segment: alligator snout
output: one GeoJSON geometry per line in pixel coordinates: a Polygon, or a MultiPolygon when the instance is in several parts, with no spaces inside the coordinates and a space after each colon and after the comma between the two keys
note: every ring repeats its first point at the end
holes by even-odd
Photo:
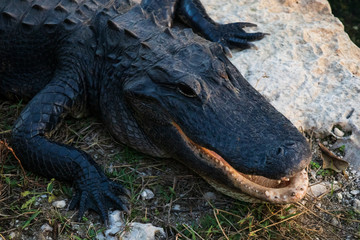
{"type": "Polygon", "coordinates": [[[309,145],[304,138],[297,141],[291,140],[285,141],[276,147],[272,149],[266,154],[265,159],[263,170],[264,171],[263,176],[274,179],[279,179],[283,177],[289,177],[304,169],[307,165],[311,156],[309,145]]]}

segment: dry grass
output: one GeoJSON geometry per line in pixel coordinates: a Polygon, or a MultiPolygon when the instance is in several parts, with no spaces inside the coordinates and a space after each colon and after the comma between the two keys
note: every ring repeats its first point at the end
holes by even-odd
{"type": "MultiPolygon", "coordinates": [[[[94,118],[78,120],[67,119],[60,129],[51,135],[52,139],[64,143],[73,145],[91,154],[104,168],[109,176],[127,187],[133,193],[130,201],[132,206],[131,213],[126,220],[153,224],[164,228],[169,239],[348,239],[360,238],[359,214],[345,208],[335,200],[334,193],[328,193],[320,199],[314,199],[308,196],[300,203],[282,206],[266,204],[251,204],[235,200],[218,193],[199,177],[182,165],[172,160],[154,159],[140,154],[119,145],[104,131],[104,127],[94,118]],[[152,200],[142,200],[139,194],[145,189],[150,189],[156,194],[152,200]],[[215,192],[216,199],[209,202],[203,198],[205,192],[215,192]],[[339,224],[333,224],[334,217],[339,224]]],[[[29,172],[23,172],[13,153],[4,143],[9,141],[11,127],[24,104],[15,104],[3,101],[0,105],[0,138],[3,142],[0,146],[0,239],[10,239],[10,234],[16,238],[38,239],[41,226],[47,223],[54,229],[46,234],[54,239],[93,239],[97,232],[105,229],[96,213],[87,213],[80,224],[73,221],[73,217],[76,212],[54,208],[47,200],[60,199],[68,199],[71,194],[71,188],[66,184],[37,176],[29,172]]],[[[316,152],[313,160],[318,161],[316,152]]]]}

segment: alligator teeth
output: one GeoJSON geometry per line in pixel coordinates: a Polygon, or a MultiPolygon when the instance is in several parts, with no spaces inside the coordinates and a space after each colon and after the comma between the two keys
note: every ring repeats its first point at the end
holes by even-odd
{"type": "Polygon", "coordinates": [[[291,180],[287,177],[283,177],[282,179],[281,177],[281,181],[287,181],[291,180]]]}

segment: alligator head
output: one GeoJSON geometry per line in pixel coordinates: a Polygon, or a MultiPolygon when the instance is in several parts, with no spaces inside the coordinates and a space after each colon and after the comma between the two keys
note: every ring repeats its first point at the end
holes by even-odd
{"type": "MultiPolygon", "coordinates": [[[[296,202],[306,194],[308,181],[305,169],[310,160],[311,154],[307,141],[292,124],[246,81],[233,64],[228,60],[219,44],[209,42],[193,34],[191,30],[166,29],[158,34],[153,33],[136,41],[138,46],[126,47],[135,53],[115,66],[127,66],[126,71],[122,70],[121,81],[117,80],[110,84],[107,93],[113,91],[118,99],[111,100],[120,103],[117,109],[111,110],[111,117],[107,117],[113,135],[127,144],[150,155],[175,158],[199,174],[217,189],[227,195],[244,200],[253,201],[267,201],[277,203],[296,202]],[[121,96],[113,89],[122,88],[121,96]],[[119,121],[130,123],[132,129],[119,121]]],[[[133,37],[137,34],[132,32],[133,37]]]]}

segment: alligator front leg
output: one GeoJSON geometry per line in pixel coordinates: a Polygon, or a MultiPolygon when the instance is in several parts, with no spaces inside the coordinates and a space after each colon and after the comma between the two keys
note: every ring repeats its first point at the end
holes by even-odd
{"type": "Polygon", "coordinates": [[[194,29],[199,32],[207,39],[214,42],[218,42],[225,47],[243,49],[248,49],[254,45],[249,42],[262,39],[266,34],[261,32],[251,33],[247,33],[242,29],[245,27],[255,27],[256,25],[251,23],[245,22],[240,22],[225,24],[221,24],[217,23],[210,18],[206,12],[203,6],[199,0],[179,0],[176,13],[180,18],[183,22],[190,26],[194,29]]]}
{"type": "Polygon", "coordinates": [[[193,28],[198,31],[207,39],[214,42],[218,42],[225,47],[234,48],[245,49],[250,48],[254,45],[249,42],[262,39],[266,34],[260,32],[252,33],[248,33],[243,30],[244,27],[255,27],[256,25],[252,23],[244,22],[240,22],[225,24],[216,23],[216,22],[212,20],[206,12],[204,7],[199,0],[180,0],[178,4],[176,15],[179,16],[182,21],[193,28]]]}
{"type": "Polygon", "coordinates": [[[171,26],[175,16],[177,16],[186,24],[198,32],[207,39],[214,42],[219,42],[224,48],[225,52],[230,53],[229,48],[247,49],[255,46],[250,42],[262,39],[267,33],[256,32],[254,33],[248,33],[243,30],[244,27],[254,27],[257,25],[246,22],[240,22],[225,24],[219,24],[212,20],[208,15],[200,0],[142,0],[141,5],[144,10],[155,15],[159,23],[165,26],[171,26]]]}
{"type": "Polygon", "coordinates": [[[97,164],[84,152],[72,147],[50,141],[44,135],[54,129],[68,113],[78,110],[85,105],[85,91],[77,72],[70,69],[65,69],[56,72],[52,81],[40,92],[35,96],[25,108],[16,122],[13,129],[11,144],[22,162],[23,166],[27,169],[44,176],[74,183],[77,192],[70,205],[70,210],[79,206],[78,218],[79,220],[87,209],[92,209],[99,213],[102,219],[106,222],[107,216],[107,212],[109,208],[114,208],[128,211],[126,205],[116,195],[117,192],[123,194],[128,192],[119,184],[117,184],[107,178],[97,164]]]}

